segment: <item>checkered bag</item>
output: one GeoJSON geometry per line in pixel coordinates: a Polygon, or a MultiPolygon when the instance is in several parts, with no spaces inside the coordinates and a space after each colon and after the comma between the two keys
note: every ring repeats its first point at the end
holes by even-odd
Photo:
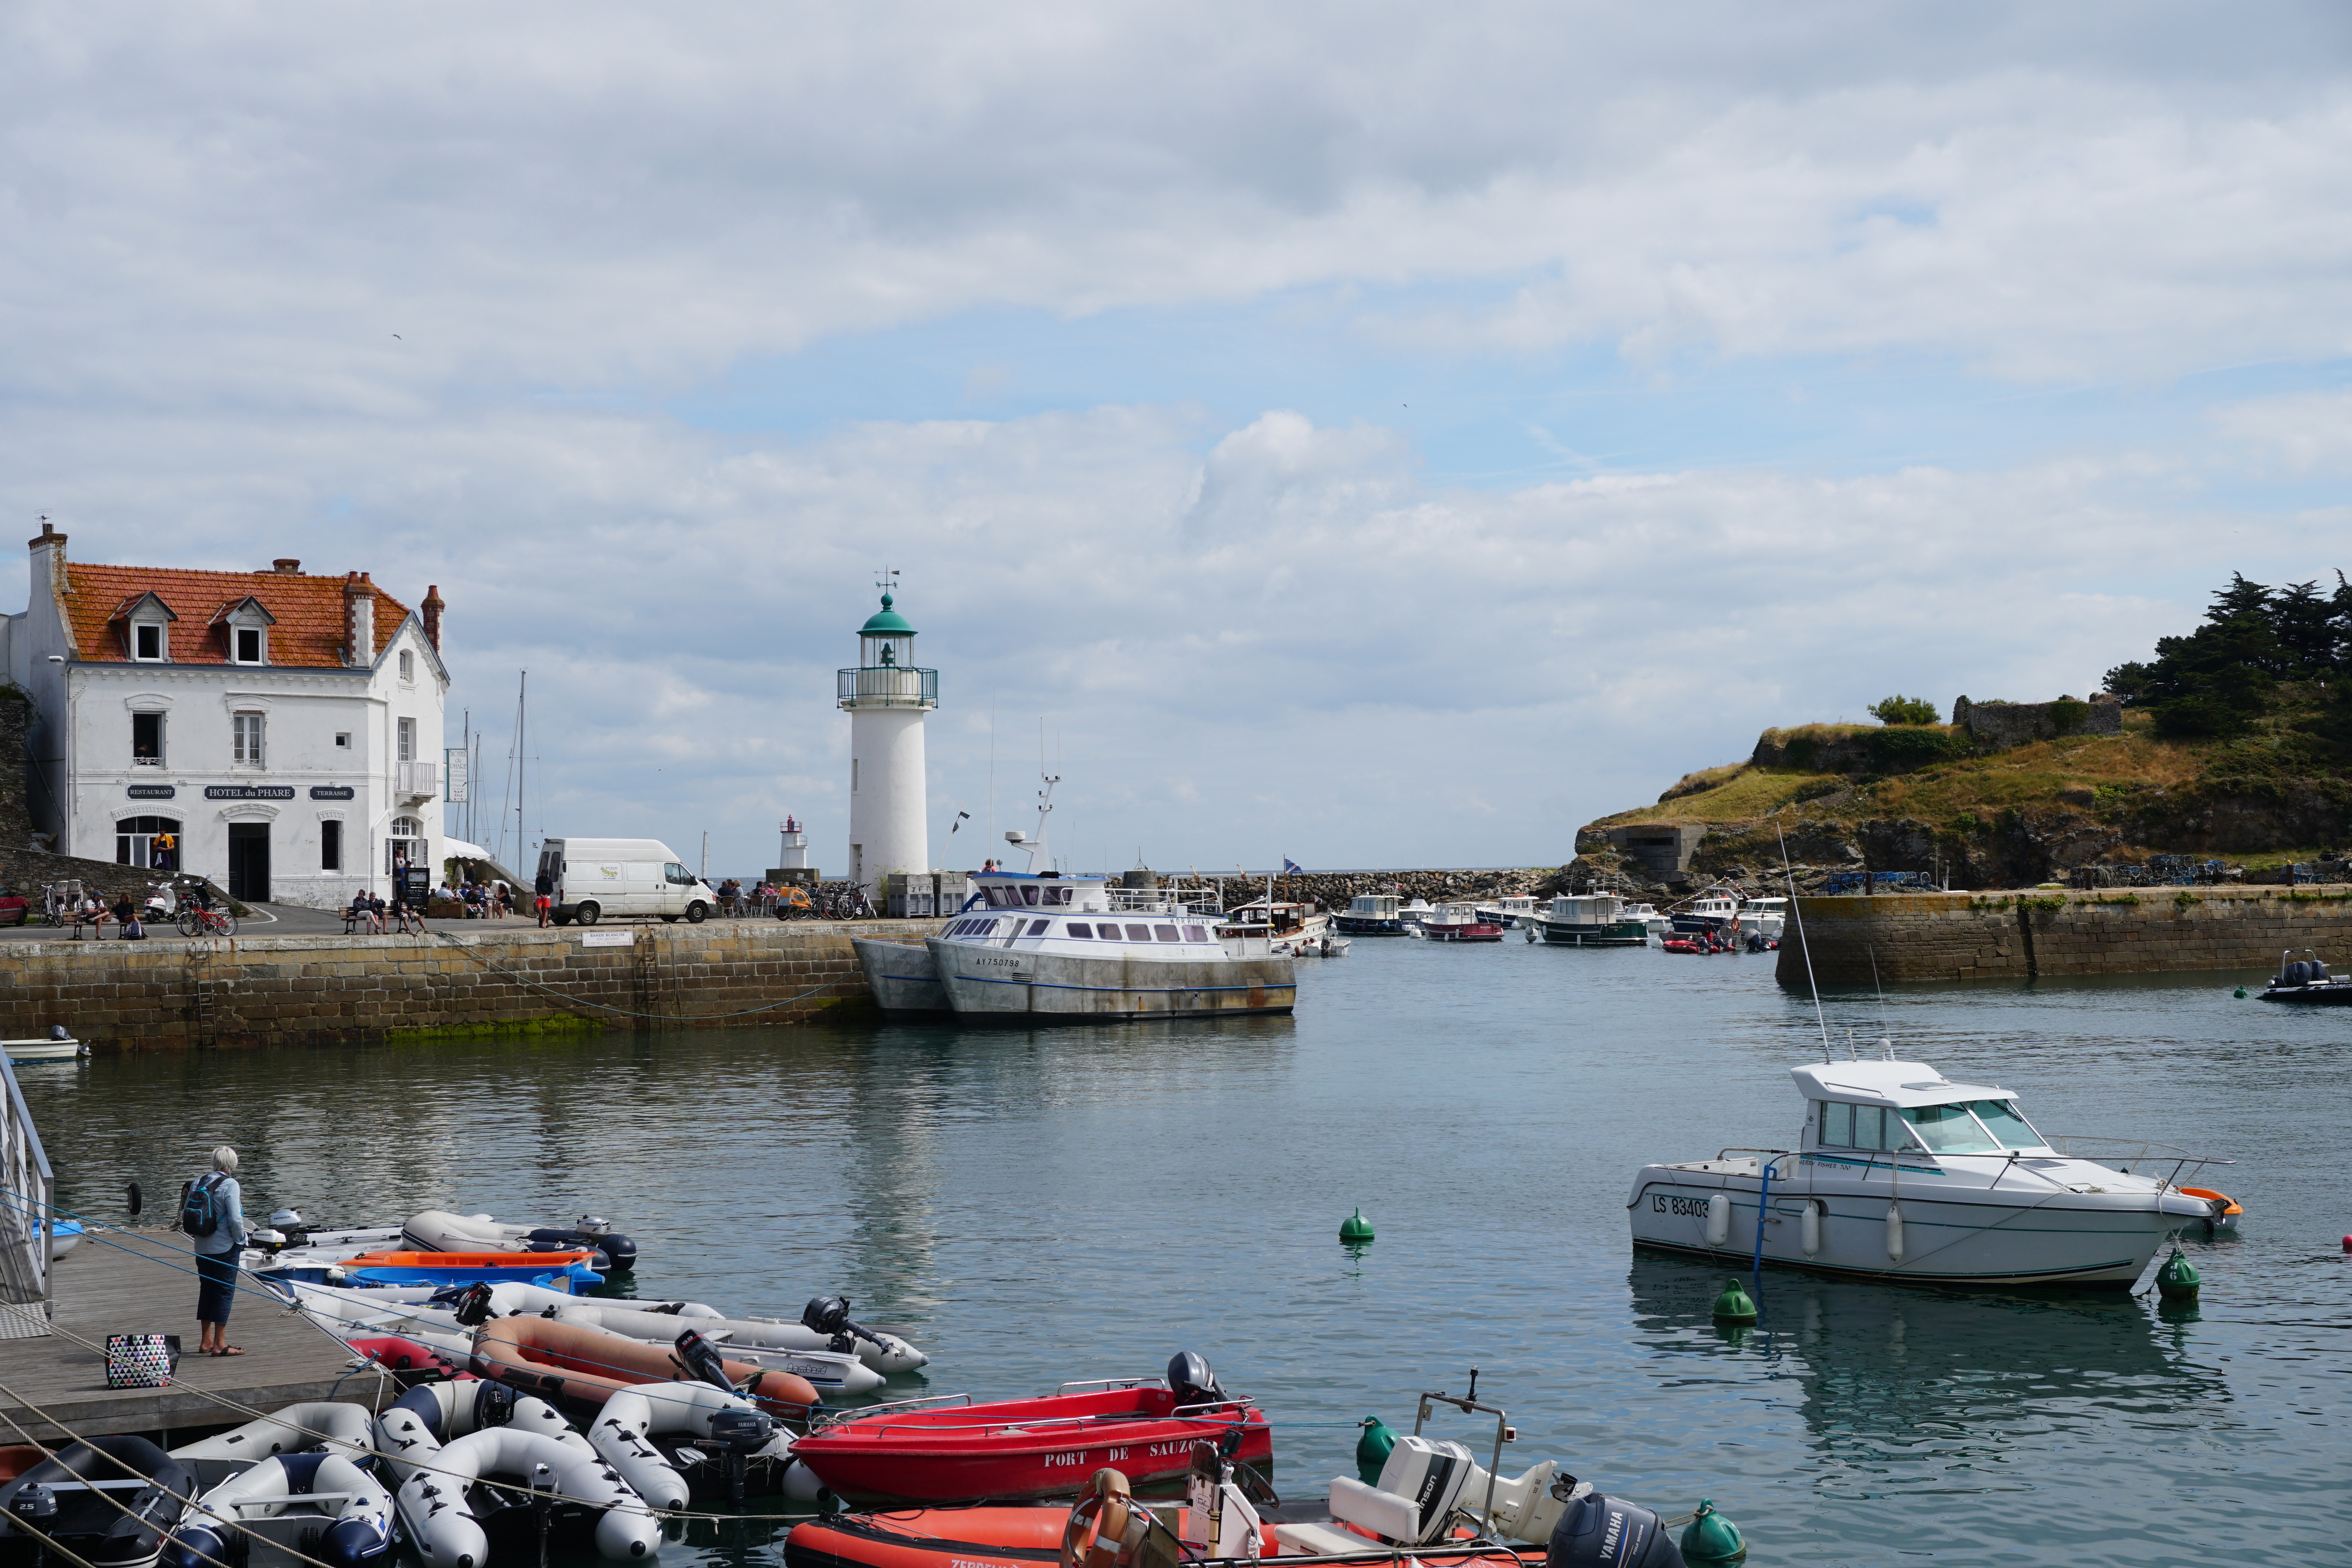
{"type": "Polygon", "coordinates": [[[108,1387],[111,1389],[167,1387],[181,1354],[181,1338],[177,1334],[150,1333],[109,1334],[105,1343],[108,1387]]]}

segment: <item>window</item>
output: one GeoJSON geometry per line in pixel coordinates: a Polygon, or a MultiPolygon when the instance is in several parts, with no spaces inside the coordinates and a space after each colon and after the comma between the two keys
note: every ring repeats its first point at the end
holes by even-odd
{"type": "Polygon", "coordinates": [[[854,794],[858,791],[859,784],[859,773],[860,769],[859,759],[853,757],[853,770],[852,789],[854,794]]]}
{"type": "Polygon", "coordinates": [[[1958,1103],[1906,1109],[1900,1115],[1915,1130],[1921,1144],[1931,1153],[1996,1153],[2000,1145],[1970,1116],[1968,1106],[1958,1103]]]}
{"type": "Polygon", "coordinates": [[[1153,929],[1156,939],[1161,942],[1176,942],[1181,940],[1177,927],[1171,925],[1156,925],[1153,929]]]}
{"type": "MultiPolygon", "coordinates": [[[[155,862],[154,841],[159,834],[171,834],[176,841],[182,825],[178,820],[155,816],[142,816],[117,821],[117,863],[142,867],[152,867],[155,862]]],[[[177,869],[179,862],[168,859],[167,869],[177,869]]]]}
{"type": "Polygon", "coordinates": [[[233,716],[233,761],[239,765],[258,767],[264,764],[264,715],[257,713],[239,713],[233,716]]]}
{"type": "Polygon", "coordinates": [[[334,745],[340,748],[349,748],[351,745],[351,732],[337,732],[334,737],[334,745]]]}
{"type": "Polygon", "coordinates": [[[1147,925],[1129,925],[1125,927],[1126,938],[1133,942],[1148,942],[1151,939],[1150,928],[1147,925]]]}
{"type": "Polygon", "coordinates": [[[1074,938],[1091,939],[1093,935],[1091,923],[1071,923],[1067,927],[1067,934],[1074,938]]]}
{"type": "Polygon", "coordinates": [[[1037,936],[1046,934],[1051,925],[1050,920],[1039,919],[1030,923],[1027,936],[1037,936]]]}
{"type": "Polygon", "coordinates": [[[234,632],[236,648],[235,662],[241,664],[259,664],[264,662],[264,633],[261,628],[238,627],[234,632]]]}
{"type": "Polygon", "coordinates": [[[1068,887],[1049,887],[1045,890],[1044,901],[1046,905],[1068,905],[1072,901],[1072,896],[1075,890],[1068,887]]]}
{"type": "Polygon", "coordinates": [[[414,655],[412,651],[403,650],[398,654],[398,674],[401,680],[405,682],[414,680],[414,655]]]}
{"type": "Polygon", "coordinates": [[[664,869],[667,883],[673,885],[694,886],[698,879],[679,862],[668,862],[664,869]]]}
{"type": "Polygon", "coordinates": [[[164,660],[164,627],[157,623],[139,623],[134,628],[134,658],[142,662],[164,660]]]}
{"type": "Polygon", "coordinates": [[[327,872],[340,872],[342,868],[341,821],[334,820],[325,820],[320,822],[320,870],[327,872]]]}
{"type": "Polygon", "coordinates": [[[415,719],[404,716],[396,721],[397,743],[397,760],[404,763],[415,761],[415,719]]]}
{"type": "Polygon", "coordinates": [[[1823,1103],[1822,1108],[1822,1124],[1817,1144],[1829,1146],[1850,1147],[1853,1144],[1853,1105],[1842,1103],[1823,1103]]]}
{"type": "Polygon", "coordinates": [[[1969,1107],[2002,1149],[2034,1148],[2046,1146],[2045,1141],[2016,1110],[2011,1103],[2004,1101],[1976,1101],[1969,1107]]]}
{"type": "Polygon", "coordinates": [[[1029,906],[1036,906],[1040,901],[1040,889],[1034,884],[1021,888],[1023,902],[1029,906]]]}
{"type": "Polygon", "coordinates": [[[1199,925],[1185,925],[1184,930],[1187,942],[1198,944],[1206,942],[1208,938],[1205,927],[1199,925]]]}
{"type": "Polygon", "coordinates": [[[419,863],[425,850],[423,842],[423,825],[416,818],[394,817],[389,824],[387,844],[387,872],[393,872],[419,863]]]}
{"type": "Polygon", "coordinates": [[[132,727],[131,743],[132,762],[134,766],[161,767],[163,763],[163,731],[164,715],[161,713],[132,713],[131,717],[132,727]]]}

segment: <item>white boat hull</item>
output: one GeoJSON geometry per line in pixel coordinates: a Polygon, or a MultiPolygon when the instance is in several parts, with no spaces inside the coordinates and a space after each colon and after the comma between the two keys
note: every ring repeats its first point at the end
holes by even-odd
{"type": "Polygon", "coordinates": [[[36,1039],[0,1041],[0,1046],[11,1061],[35,1062],[75,1060],[88,1053],[88,1048],[77,1040],[62,1040],[36,1039]]]}
{"type": "Polygon", "coordinates": [[[953,1010],[947,992],[940,984],[932,957],[925,944],[856,937],[851,940],[877,1003],[887,1012],[935,1013],[953,1010]]]}
{"type": "Polygon", "coordinates": [[[926,943],[949,1006],[962,1016],[1086,1018],[1204,1017],[1290,1012],[1295,1001],[1294,961],[1286,956],[1160,961],[1117,956],[1089,957],[933,938],[926,943]]]}
{"type": "MultiPolygon", "coordinates": [[[[1764,1261],[1830,1274],[1895,1281],[1970,1286],[2060,1285],[2128,1290],[2168,1236],[2204,1218],[2206,1204],[2177,1194],[2053,1191],[2020,1176],[2014,1191],[1954,1186],[1936,1171],[1906,1165],[1892,1180],[1883,1157],[1861,1178],[1843,1174],[1852,1161],[1784,1160],[1792,1176],[1772,1182],[1761,1245],[1764,1261]],[[1806,1225],[1804,1209],[1819,1204],[1816,1223],[1806,1225]],[[1887,1222],[1890,1207],[1899,1213],[1899,1226],[1887,1222]],[[1809,1229],[1817,1245],[1804,1248],[1809,1229]]],[[[1634,1243],[1745,1265],[1757,1252],[1759,1179],[1755,1175],[1694,1165],[1646,1166],[1636,1178],[1629,1216],[1634,1243]],[[1719,1243],[1709,1242],[1709,1203],[1718,1193],[1729,1199],[1729,1222],[1719,1243]]]]}

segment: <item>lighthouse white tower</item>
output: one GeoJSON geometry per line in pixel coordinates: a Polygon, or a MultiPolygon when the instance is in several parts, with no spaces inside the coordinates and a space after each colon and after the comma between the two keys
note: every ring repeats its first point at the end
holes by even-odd
{"type": "Polygon", "coordinates": [[[889,586],[895,572],[884,574],[881,608],[859,631],[861,666],[838,671],[838,705],[851,715],[852,767],[848,875],[870,895],[885,875],[928,871],[927,799],[923,720],[938,702],[938,674],[913,665],[914,628],[894,610],[889,586]]]}

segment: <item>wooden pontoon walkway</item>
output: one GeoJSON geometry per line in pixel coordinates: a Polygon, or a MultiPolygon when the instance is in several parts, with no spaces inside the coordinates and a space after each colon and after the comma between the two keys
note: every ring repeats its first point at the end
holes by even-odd
{"type": "Polygon", "coordinates": [[[387,1379],[372,1370],[352,1374],[350,1352],[298,1313],[274,1304],[252,1288],[239,1290],[231,1312],[229,1340],[248,1353],[240,1358],[197,1354],[196,1281],[184,1237],[169,1232],[98,1229],[53,1269],[53,1333],[46,1337],[0,1340],[0,1443],[51,1442],[69,1435],[179,1432],[240,1424],[249,1418],[206,1392],[265,1413],[296,1401],[335,1397],[373,1404],[386,1396],[387,1379]],[[184,1352],[173,1385],[159,1389],[108,1389],[102,1347],[109,1333],[163,1333],[181,1335],[184,1352]]]}

